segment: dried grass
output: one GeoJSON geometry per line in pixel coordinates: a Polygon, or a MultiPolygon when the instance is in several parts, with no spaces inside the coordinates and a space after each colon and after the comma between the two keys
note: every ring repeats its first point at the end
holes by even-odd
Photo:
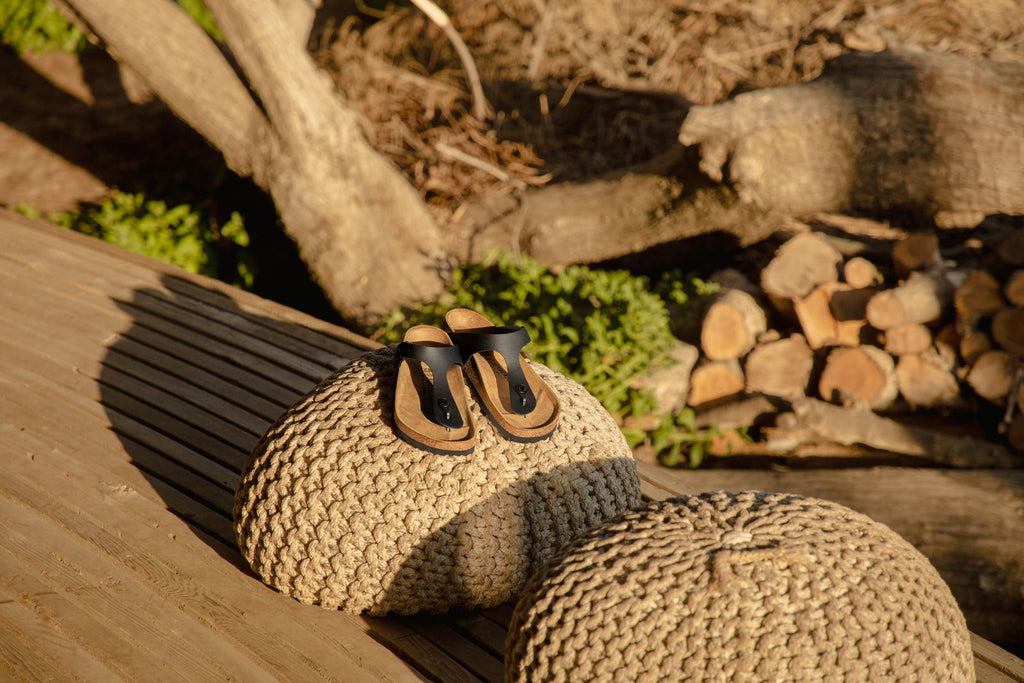
{"type": "Polygon", "coordinates": [[[646,161],[671,145],[689,103],[710,104],[739,91],[814,79],[828,60],[845,52],[909,46],[1001,61],[1024,62],[1024,8],[1018,0],[909,0],[889,2],[858,0],[703,0],[451,0],[443,5],[471,49],[496,115],[484,123],[469,115],[470,99],[459,61],[443,34],[412,9],[391,10],[375,23],[368,17],[345,19],[317,55],[323,67],[333,74],[339,89],[361,111],[369,139],[403,170],[444,224],[468,198],[485,193],[510,193],[551,180],[582,180],[646,161]]]}

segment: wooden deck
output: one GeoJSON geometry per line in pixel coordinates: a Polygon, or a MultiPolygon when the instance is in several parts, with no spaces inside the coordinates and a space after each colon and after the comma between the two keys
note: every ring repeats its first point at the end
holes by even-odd
{"type": "MultiPolygon", "coordinates": [[[[368,619],[303,605],[266,587],[249,572],[234,545],[231,521],[234,487],[247,453],[273,419],[319,380],[371,346],[341,329],[220,284],[12,214],[0,213],[0,552],[0,680],[182,680],[501,681],[502,654],[510,606],[439,618],[368,619]]],[[[723,486],[772,488],[772,473],[674,472],[640,461],[647,494],[656,497],[723,486]]],[[[980,681],[1024,680],[1024,663],[980,637],[974,642],[980,681]]],[[[842,485],[809,475],[795,485],[865,509],[872,500],[842,500],[842,485]]],[[[1016,512],[1024,508],[1024,480],[1013,491],[976,477],[970,480],[989,496],[978,504],[991,505],[1016,492],[1016,512]]],[[[860,474],[891,482],[875,495],[891,495],[899,483],[898,473],[860,474]]],[[[928,529],[898,529],[926,551],[930,538],[912,538],[928,529]]],[[[909,494],[908,506],[920,503],[920,492],[909,494]]]]}

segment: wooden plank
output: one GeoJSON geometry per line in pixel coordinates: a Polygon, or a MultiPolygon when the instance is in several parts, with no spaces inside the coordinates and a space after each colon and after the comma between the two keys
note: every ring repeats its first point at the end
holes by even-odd
{"type": "MultiPolygon", "coordinates": [[[[193,636],[185,642],[208,653],[196,666],[228,671],[217,649],[227,643],[239,664],[273,676],[357,680],[493,680],[501,677],[501,655],[512,605],[437,618],[367,619],[302,605],[256,582],[235,548],[231,520],[232,494],[242,458],[268,423],[326,372],[374,344],[291,310],[96,242],[19,219],[12,229],[0,213],[0,230],[15,245],[0,256],[0,311],[6,327],[0,338],[0,497],[0,514],[20,511],[22,523],[9,534],[0,526],[0,615],[9,614],[9,642],[22,643],[40,674],[59,673],[78,661],[92,661],[100,679],[109,673],[138,680],[172,652],[150,634],[119,631],[104,620],[119,609],[138,610],[133,600],[118,608],[105,602],[119,590],[151,597],[153,615],[171,610],[193,636]],[[84,570],[38,574],[67,542],[84,570]],[[53,540],[33,554],[26,549],[28,521],[53,540]],[[92,579],[87,591],[66,591],[84,576],[92,579]],[[121,578],[124,587],[100,585],[106,575],[121,578]],[[262,341],[256,352],[246,347],[253,336],[262,341]]],[[[711,482],[641,463],[644,493],[655,498],[704,488],[711,482]]],[[[926,530],[935,547],[962,545],[963,539],[926,530]]],[[[1000,671],[994,656],[978,660],[985,675],[1000,671]]],[[[976,552],[999,551],[981,544],[976,552]]]]}
{"type": "MultiPolygon", "coordinates": [[[[240,643],[256,640],[257,646],[245,648],[249,657],[266,657],[294,663],[306,659],[289,653],[286,644],[299,638],[306,650],[318,644],[301,620],[283,619],[284,614],[261,620],[259,607],[248,606],[235,595],[229,599],[210,593],[215,584],[202,561],[193,561],[193,555],[200,546],[183,547],[191,535],[186,528],[163,520],[156,523],[161,511],[147,501],[140,507],[141,499],[130,491],[110,491],[102,471],[90,479],[90,467],[71,468],[68,477],[38,476],[40,466],[53,468],[55,472],[72,465],[67,459],[46,464],[16,459],[2,470],[7,474],[0,483],[0,502],[18,495],[10,486],[32,486],[19,472],[27,471],[50,483],[46,490],[38,489],[18,497],[20,504],[36,506],[41,517],[53,519],[63,527],[98,545],[101,555],[145,578],[151,590],[159,591],[174,609],[183,610],[216,626],[225,635],[238,635],[240,643]],[[132,546],[95,526],[110,516],[111,506],[121,511],[117,530],[132,539],[132,546]],[[74,494],[77,511],[73,513],[61,503],[74,494]],[[202,586],[192,579],[196,571],[208,578],[202,586]],[[278,632],[272,635],[262,633],[267,628],[278,632]],[[192,572],[182,569],[190,564],[192,572]]],[[[317,661],[327,666],[345,649],[323,643],[317,661]]],[[[124,571],[114,568],[101,573],[106,576],[116,575],[121,586],[126,580],[124,571]]],[[[260,586],[260,592],[284,599],[300,609],[320,611],[315,608],[305,608],[260,586]]],[[[61,558],[70,542],[65,539],[53,544],[61,558]]],[[[235,580],[246,578],[236,570],[242,559],[237,556],[238,566],[228,575],[235,580]]],[[[223,547],[218,553],[238,554],[233,548],[223,547]]],[[[296,674],[281,670],[278,674],[292,679],[296,674]]],[[[125,599],[126,603],[139,610],[138,601],[125,599]]],[[[351,668],[351,664],[334,663],[341,668],[351,668]]]]}
{"type": "Polygon", "coordinates": [[[458,630],[463,632],[481,647],[500,660],[504,657],[505,642],[507,637],[507,629],[503,627],[477,610],[472,612],[453,614],[450,618],[458,630]]]}
{"type": "Polygon", "coordinates": [[[437,647],[435,643],[413,629],[406,619],[387,619],[366,617],[365,620],[375,633],[431,680],[447,683],[478,683],[481,679],[468,670],[449,653],[437,647]]]}
{"type": "Polygon", "coordinates": [[[28,679],[41,680],[73,680],[103,682],[116,678],[114,672],[80,646],[59,629],[53,618],[38,614],[25,606],[15,595],[0,589],[0,661],[7,663],[8,673],[13,678],[17,672],[28,679]],[[37,661],[51,673],[41,674],[36,671],[37,661]]]}
{"type": "Polygon", "coordinates": [[[478,678],[489,683],[501,683],[504,679],[504,667],[502,659],[473,643],[438,618],[422,617],[412,617],[407,620],[412,628],[420,635],[436,645],[440,650],[446,653],[478,678]]]}
{"type": "MultiPolygon", "coordinates": [[[[986,680],[1000,680],[1015,681],[1019,683],[1024,683],[1024,660],[1006,651],[978,635],[972,633],[972,648],[975,654],[976,663],[983,662],[988,673],[986,680]],[[999,678],[994,677],[998,674],[999,678]]],[[[981,674],[977,680],[982,681],[981,674]]]]}
{"type": "MultiPolygon", "coordinates": [[[[135,278],[125,278],[119,268],[112,271],[109,266],[94,259],[83,259],[65,252],[58,252],[50,258],[36,261],[30,266],[18,269],[24,278],[33,277],[38,281],[52,282],[54,287],[70,287],[80,294],[100,291],[120,306],[143,309],[155,316],[176,322],[183,327],[215,336],[231,346],[246,349],[255,355],[308,378],[318,377],[351,359],[353,348],[340,357],[292,336],[285,335],[273,327],[261,324],[257,316],[243,314],[234,304],[234,299],[222,293],[219,297],[223,303],[219,307],[184,296],[176,296],[174,291],[164,287],[162,281],[175,276],[164,275],[152,286],[146,286],[135,278]]],[[[13,263],[6,268],[14,269],[13,263]]]]}
{"type": "Polygon", "coordinates": [[[17,485],[7,476],[0,483],[5,495],[0,497],[0,512],[5,520],[3,552],[7,553],[6,564],[16,570],[0,580],[7,591],[45,596],[60,596],[62,612],[70,605],[93,616],[91,627],[106,630],[103,640],[115,639],[120,645],[130,644],[133,668],[140,672],[145,665],[156,671],[166,672],[183,681],[194,680],[225,679],[228,670],[221,667],[232,655],[225,651],[220,664],[215,664],[199,645],[211,639],[198,624],[189,624],[173,612],[162,611],[162,607],[143,586],[84,548],[80,540],[20,506],[25,499],[11,501],[11,492],[17,485]],[[165,638],[168,631],[176,634],[174,639],[165,638]]]}
{"type": "MultiPolygon", "coordinates": [[[[99,289],[107,292],[111,282],[129,283],[133,286],[142,285],[169,292],[179,292],[185,298],[249,314],[266,326],[280,331],[292,339],[329,352],[324,358],[329,365],[335,364],[333,358],[351,358],[356,353],[378,347],[376,343],[342,328],[287,307],[244,292],[218,281],[195,276],[177,267],[135,254],[96,239],[9,212],[3,212],[2,220],[8,251],[0,257],[14,260],[29,268],[58,263],[57,276],[73,273],[72,284],[81,288],[84,279],[92,283],[101,283],[99,289]],[[85,278],[80,268],[83,263],[96,265],[85,278]],[[83,252],[89,252],[84,260],[83,252]]],[[[290,340],[286,348],[309,351],[290,340]]]]}
{"type": "MultiPolygon", "coordinates": [[[[21,290],[27,284],[18,278],[4,280],[0,289],[0,304],[10,328],[7,333],[12,336],[32,337],[32,348],[56,348],[52,354],[60,358],[67,350],[60,342],[74,343],[85,353],[90,353],[94,366],[107,361],[104,355],[108,348],[143,358],[156,368],[195,383],[200,380],[213,382],[212,387],[227,387],[235,402],[249,403],[247,397],[255,397],[258,405],[263,405],[268,415],[275,416],[294,399],[297,390],[269,380],[252,371],[253,364],[239,366],[212,355],[204,348],[182,343],[164,331],[152,330],[134,321],[125,311],[110,312],[106,307],[67,298],[56,291],[40,300],[21,290]],[[170,358],[177,372],[173,374],[164,362],[170,358]],[[62,329],[63,335],[52,335],[54,329],[62,329]]],[[[302,387],[312,386],[311,382],[302,379],[302,387]]]]}
{"type": "Polygon", "coordinates": [[[994,666],[985,660],[981,659],[976,656],[974,661],[975,667],[975,678],[978,683],[1013,683],[1020,680],[1012,677],[1008,675],[1003,671],[994,666]]]}
{"type": "MultiPolygon", "coordinates": [[[[255,351],[268,346],[258,342],[246,343],[245,338],[222,325],[203,326],[195,315],[186,320],[168,305],[155,312],[133,300],[124,301],[108,298],[97,297],[89,299],[90,304],[112,306],[122,310],[117,317],[129,323],[115,332],[131,335],[135,326],[141,326],[186,346],[202,350],[222,361],[286,388],[296,388],[304,392],[329,373],[329,369],[314,364],[294,362],[293,367],[279,362],[283,356],[280,350],[268,357],[255,351]]],[[[61,300],[53,289],[54,296],[43,296],[43,284],[23,290],[12,283],[19,279],[15,273],[0,271],[0,293],[10,292],[2,301],[5,308],[31,321],[42,329],[90,329],[91,321],[80,313],[59,310],[55,304],[61,300]]],[[[116,339],[107,331],[107,339],[116,339]]]]}

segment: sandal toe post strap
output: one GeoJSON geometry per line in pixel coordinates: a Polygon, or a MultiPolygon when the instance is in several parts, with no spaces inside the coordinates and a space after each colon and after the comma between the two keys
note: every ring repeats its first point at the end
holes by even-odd
{"type": "Polygon", "coordinates": [[[451,333],[452,340],[458,346],[463,358],[467,359],[474,354],[489,351],[497,352],[504,358],[509,386],[510,407],[516,414],[527,415],[536,408],[537,400],[523,371],[520,360],[521,348],[531,341],[529,334],[523,327],[517,326],[508,327],[490,327],[451,333]]]}
{"type": "Polygon", "coordinates": [[[433,375],[431,401],[433,409],[433,422],[451,429],[461,428],[464,423],[448,382],[448,369],[453,365],[462,365],[462,359],[458,348],[454,346],[433,346],[402,341],[397,348],[397,355],[402,360],[416,360],[427,365],[433,375]]]}

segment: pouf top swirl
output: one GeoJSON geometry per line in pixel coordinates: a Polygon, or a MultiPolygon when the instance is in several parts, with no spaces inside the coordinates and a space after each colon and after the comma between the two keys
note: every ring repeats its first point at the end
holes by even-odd
{"type": "Polygon", "coordinates": [[[467,395],[478,442],[471,455],[433,455],[403,441],[394,433],[392,408],[396,366],[394,346],[367,353],[322,382],[281,417],[260,441],[243,471],[235,500],[235,532],[244,557],[267,584],[302,601],[352,612],[407,614],[494,605],[515,599],[530,575],[543,561],[576,536],[639,503],[639,481],[632,455],[612,417],[577,383],[537,363],[532,366],[557,393],[563,408],[562,420],[550,438],[532,444],[505,440],[482,414],[476,401],[467,395]]]}
{"type": "Polygon", "coordinates": [[[786,494],[712,492],[643,505],[587,533],[554,556],[528,583],[514,613],[506,647],[506,681],[662,681],[666,680],[757,681],[974,681],[973,656],[966,623],[947,585],[924,556],[889,528],[836,503],[786,494]]]}

